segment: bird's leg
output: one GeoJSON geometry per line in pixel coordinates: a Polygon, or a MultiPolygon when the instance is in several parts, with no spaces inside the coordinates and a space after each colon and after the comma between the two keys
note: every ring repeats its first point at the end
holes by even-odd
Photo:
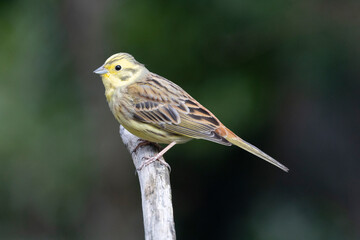
{"type": "Polygon", "coordinates": [[[148,145],[152,145],[156,147],[159,152],[161,150],[161,146],[159,144],[145,140],[141,139],[140,140],[139,138],[140,142],[134,149],[131,153],[132,154],[136,152],[140,147],[148,145]]]}
{"type": "Polygon", "coordinates": [[[171,172],[171,168],[170,165],[163,160],[160,159],[169,149],[173,147],[176,143],[177,142],[173,141],[166,147],[155,156],[149,158],[144,161],[143,162],[139,168],[137,168],[138,171],[142,170],[142,168],[156,161],[158,161],[162,164],[165,165],[171,172]]]}

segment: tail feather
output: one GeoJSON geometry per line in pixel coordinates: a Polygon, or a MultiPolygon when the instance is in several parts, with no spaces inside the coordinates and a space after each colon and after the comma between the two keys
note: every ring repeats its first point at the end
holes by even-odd
{"type": "Polygon", "coordinates": [[[266,161],[278,167],[284,171],[287,172],[290,170],[285,166],[279,162],[256,147],[240,138],[230,131],[231,130],[226,129],[228,132],[229,133],[227,137],[225,137],[229,142],[249,152],[266,161]]]}

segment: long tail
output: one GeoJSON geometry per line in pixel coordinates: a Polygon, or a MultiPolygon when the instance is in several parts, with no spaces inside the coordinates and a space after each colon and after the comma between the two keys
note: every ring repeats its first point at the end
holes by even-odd
{"type": "Polygon", "coordinates": [[[227,140],[231,143],[243,149],[272,164],[278,167],[284,171],[287,172],[290,170],[285,166],[268,155],[256,147],[249,143],[245,141],[236,135],[231,131],[225,127],[227,133],[226,140],[227,140]]]}

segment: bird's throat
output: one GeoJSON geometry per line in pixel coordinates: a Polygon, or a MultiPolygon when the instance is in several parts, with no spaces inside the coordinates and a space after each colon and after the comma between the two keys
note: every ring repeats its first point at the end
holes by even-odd
{"type": "Polygon", "coordinates": [[[110,100],[114,93],[116,88],[118,87],[115,80],[111,78],[112,77],[108,75],[110,74],[104,74],[102,77],[102,81],[104,85],[105,89],[105,95],[108,102],[110,102],[110,100]]]}

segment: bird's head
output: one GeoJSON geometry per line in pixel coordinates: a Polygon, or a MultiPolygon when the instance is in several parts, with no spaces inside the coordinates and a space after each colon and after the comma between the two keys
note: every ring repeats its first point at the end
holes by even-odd
{"type": "Polygon", "coordinates": [[[106,90],[109,90],[109,88],[115,88],[127,85],[132,82],[141,77],[148,72],[144,65],[136,61],[132,55],[125,53],[117,53],[108,58],[103,65],[94,71],[94,73],[101,75],[106,90]]]}

